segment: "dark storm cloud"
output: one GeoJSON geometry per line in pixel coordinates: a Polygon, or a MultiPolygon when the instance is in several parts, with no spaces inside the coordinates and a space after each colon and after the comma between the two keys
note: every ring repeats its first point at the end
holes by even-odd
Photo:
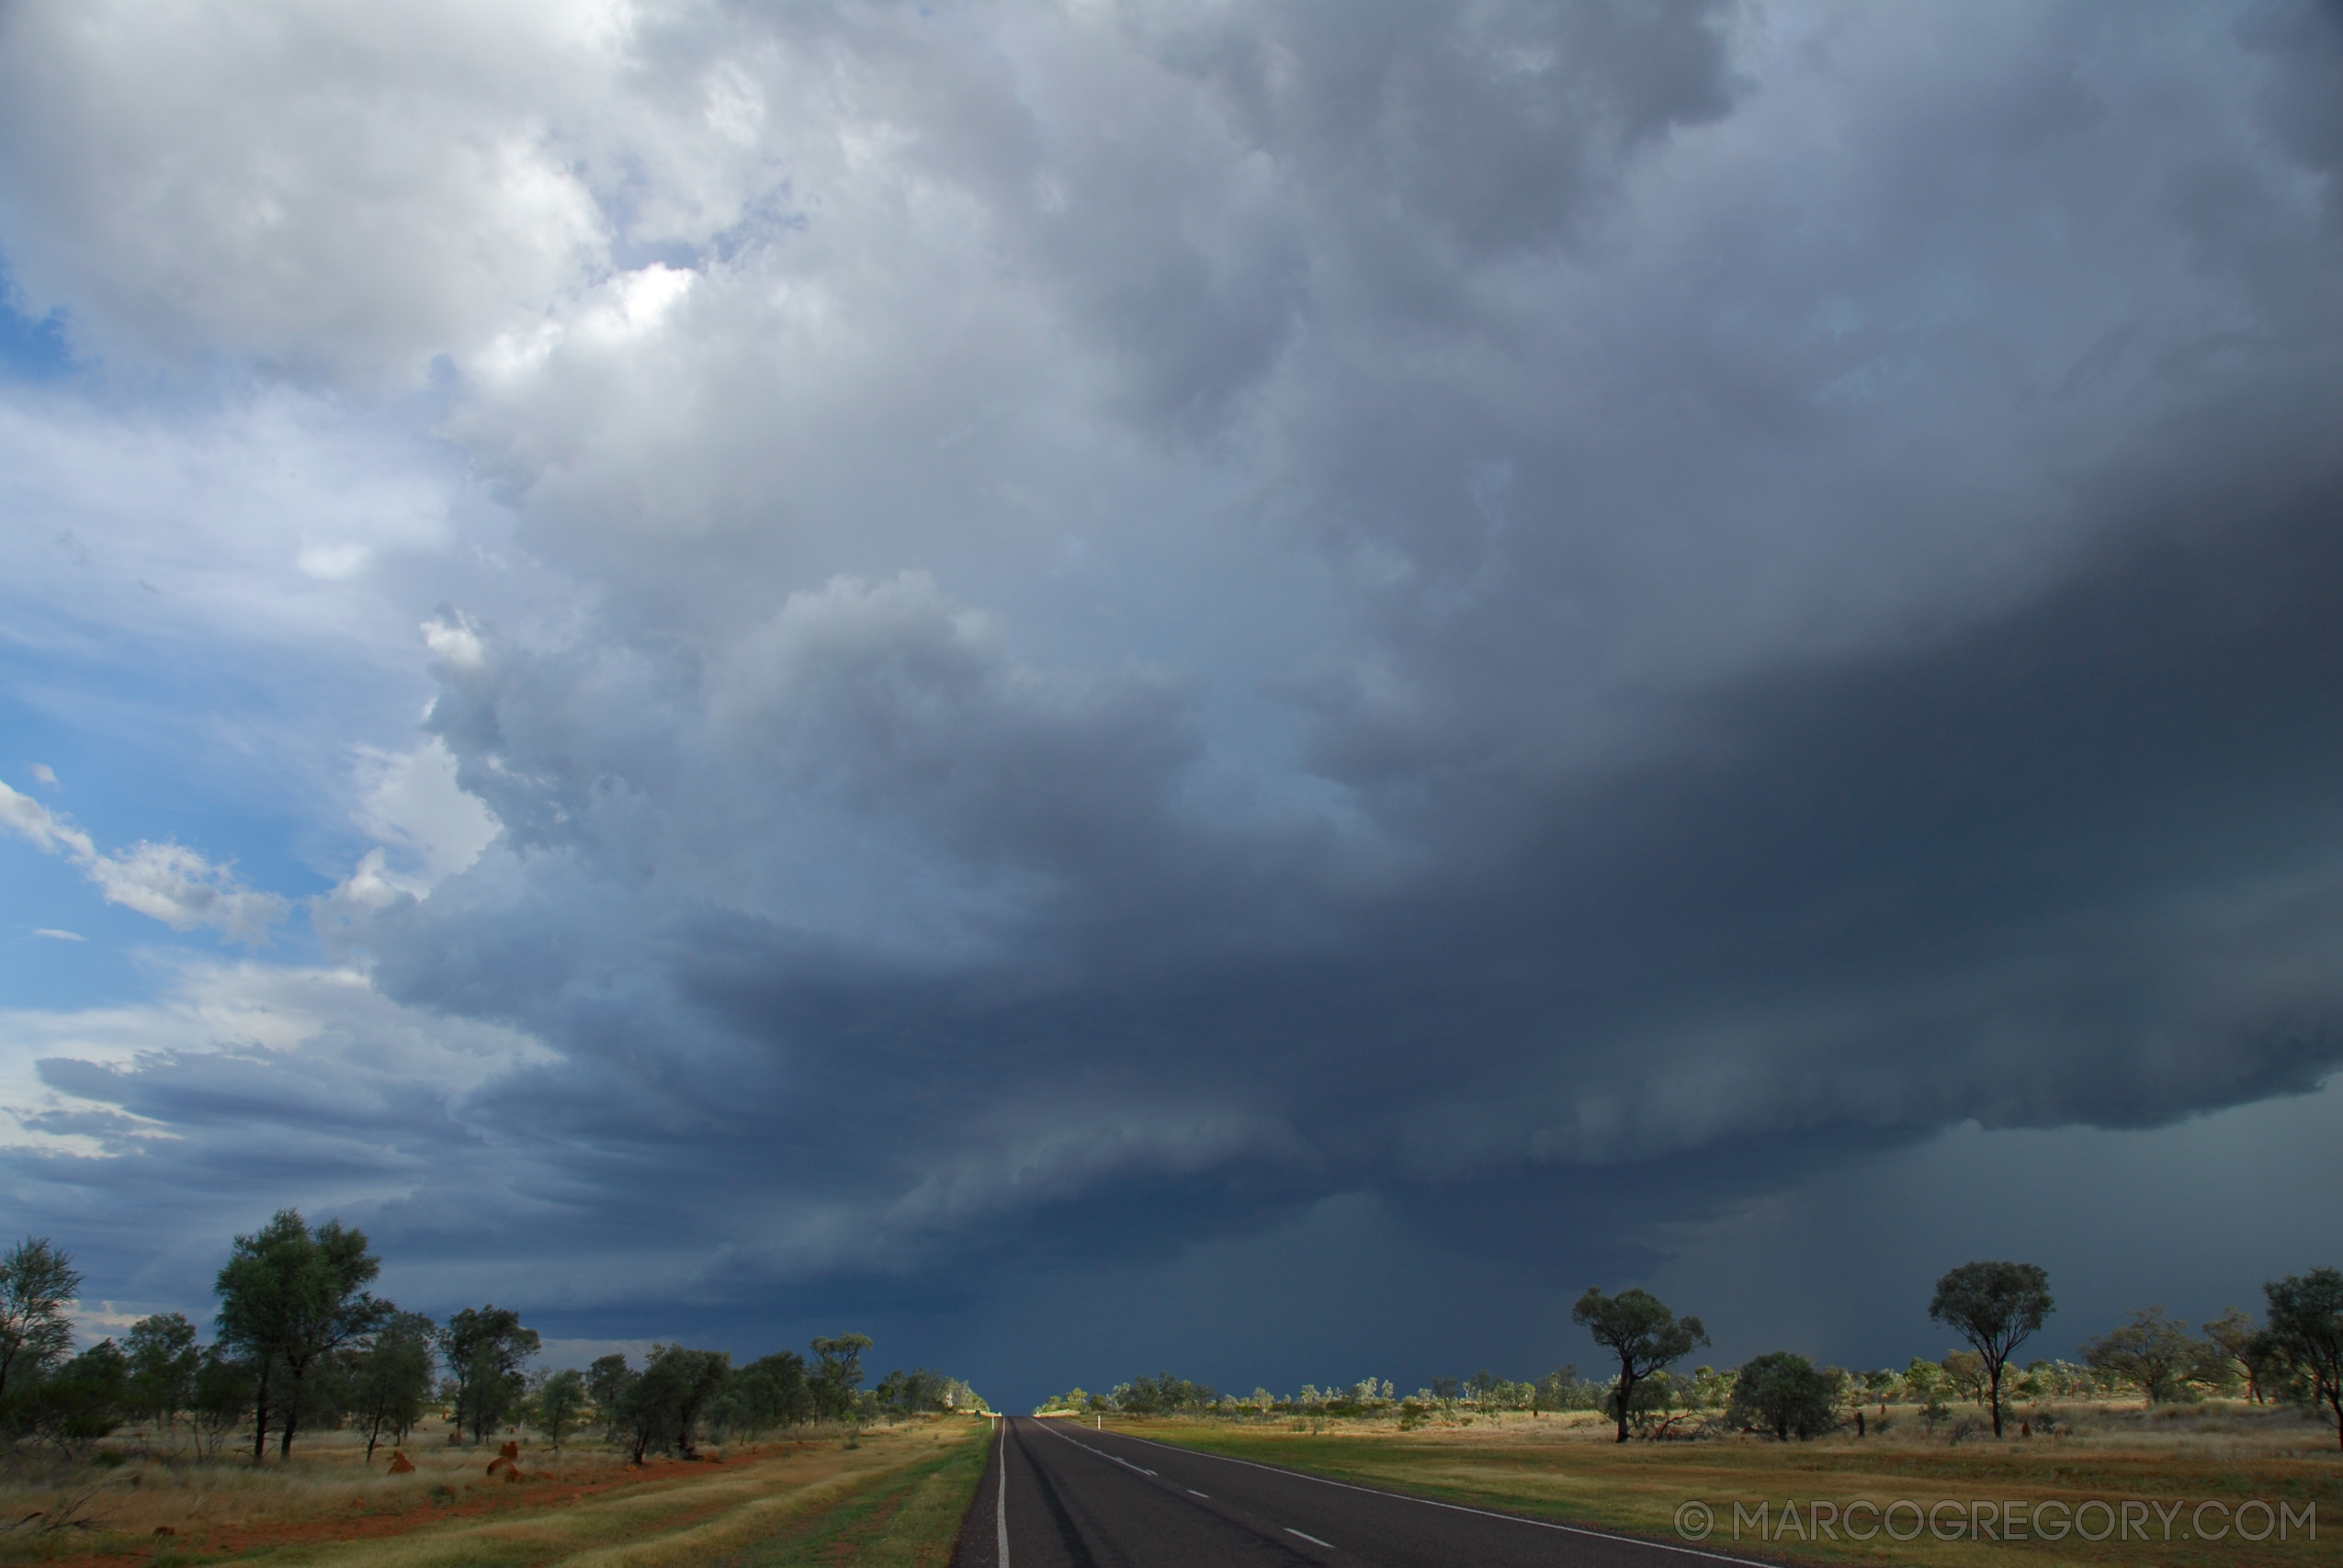
{"type": "MultiPolygon", "coordinates": [[[[2343,393],[2332,14],[2311,8],[1520,6],[1459,4],[667,13],[542,51],[591,65],[458,96],[462,125],[555,124],[498,164],[453,161],[434,210],[538,217],[443,266],[424,225],[377,266],[278,258],[291,282],[262,299],[219,282],[154,344],[370,367],[440,355],[445,439],[493,479],[538,574],[498,601],[430,614],[431,738],[502,833],[436,882],[355,875],[320,907],[320,928],[377,987],[289,1043],[46,1062],[43,1133],[225,1195],[304,1172],[457,1286],[521,1257],[540,1296],[616,1332],[646,1302],[741,1323],[765,1299],[986,1318],[1028,1267],[1142,1280],[1152,1259],[1342,1251],[1364,1235],[1522,1292],[1658,1266],[1675,1235],[1765,1191],[1828,1183],[1953,1128],[2150,1127],[2319,1086],[2343,1058],[2343,645],[2335,409],[2343,393]],[[446,1059],[390,1049],[437,1028],[476,1032],[446,1059]]],[[[130,343],[190,254],[231,281],[245,236],[210,206],[143,272],[114,252],[77,298],[101,342],[130,343]]],[[[42,280],[108,231],[47,178],[14,186],[42,280]]],[[[351,107],[357,145],[401,148],[397,61],[351,107]]],[[[291,164],[278,197],[323,233],[344,208],[331,168],[291,164]]],[[[101,178],[133,133],[77,152],[101,178]]]]}
{"type": "MultiPolygon", "coordinates": [[[[528,1122],[619,1227],[665,1228],[708,1168],[744,1190],[790,1195],[764,1248],[738,1238],[734,1268],[876,1267],[880,1258],[966,1258],[1193,1242],[1335,1191],[1382,1189],[1454,1226],[1613,1211],[1631,1190],[1657,1210],[1651,1160],[1700,1155],[1671,1179],[1679,1203],[1814,1161],[1952,1125],[2138,1125],[2315,1086],[2343,1056],[2343,993],[2325,961],[2343,938],[2343,644],[2327,612],[2343,583],[2331,486],[2264,516],[2112,545],[2073,585],[1919,649],[1776,674],[1685,703],[1644,756],[1543,789],[1476,787],[1467,808],[1410,818],[1404,859],[1437,869],[1361,892],[1327,858],[1269,840],[1291,919],[1265,927],[1240,875],[1179,887],[1165,852],[1099,853],[1089,799],[1129,804],[1129,778],[1111,761],[1085,775],[1041,748],[1047,814],[987,782],[989,748],[904,744],[911,682],[859,690],[889,747],[852,753],[831,727],[813,744],[889,824],[929,822],[928,852],[980,860],[992,885],[1034,877],[1047,891],[981,908],[982,951],[892,959],[662,894],[622,863],[533,888],[463,918],[460,886],[372,931],[383,983],[400,998],[495,1013],[562,1044],[564,1061],[492,1089],[488,1120],[528,1122]],[[903,775],[935,788],[962,761],[946,812],[906,813],[903,775]],[[551,941],[549,929],[603,932],[593,948],[551,941]],[[1134,900],[1160,917],[1128,943],[1134,900]]],[[[1196,846],[1206,872],[1234,860],[1199,825],[1160,811],[1142,838],[1196,846]]],[[[565,734],[557,751],[620,796],[630,782],[565,734]]],[[[511,747],[471,759],[508,781],[551,775],[511,747]]],[[[936,734],[962,735],[957,717],[916,702],[936,734]]]]}

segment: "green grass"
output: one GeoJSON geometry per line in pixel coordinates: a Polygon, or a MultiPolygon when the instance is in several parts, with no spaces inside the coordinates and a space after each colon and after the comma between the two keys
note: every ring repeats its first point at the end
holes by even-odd
{"type": "Polygon", "coordinates": [[[935,1457],[867,1484],[842,1504],[722,1561],[724,1568],[794,1568],[799,1564],[848,1562],[885,1568],[936,1568],[949,1561],[961,1523],[984,1472],[988,1443],[963,1440],[935,1457]]]}

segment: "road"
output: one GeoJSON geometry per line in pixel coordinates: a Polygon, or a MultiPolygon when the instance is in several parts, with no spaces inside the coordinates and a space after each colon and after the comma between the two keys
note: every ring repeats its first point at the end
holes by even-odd
{"type": "Polygon", "coordinates": [[[1701,1562],[1749,1562],[1719,1552],[1647,1542],[1404,1496],[1080,1427],[1070,1421],[1014,1417],[1002,1420],[985,1477],[963,1529],[953,1568],[1217,1568],[1229,1564],[1356,1563],[1420,1568],[1690,1568],[1701,1562]]]}

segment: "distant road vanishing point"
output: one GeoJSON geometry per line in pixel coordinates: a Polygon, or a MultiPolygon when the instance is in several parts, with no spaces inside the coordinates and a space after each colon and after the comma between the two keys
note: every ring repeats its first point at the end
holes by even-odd
{"type": "Polygon", "coordinates": [[[1393,1494],[1273,1467],[1046,1420],[1005,1416],[955,1556],[954,1568],[1217,1568],[1228,1564],[1353,1563],[1397,1568],[1686,1568],[1698,1562],[1751,1562],[1704,1549],[1647,1541],[1393,1494]]]}

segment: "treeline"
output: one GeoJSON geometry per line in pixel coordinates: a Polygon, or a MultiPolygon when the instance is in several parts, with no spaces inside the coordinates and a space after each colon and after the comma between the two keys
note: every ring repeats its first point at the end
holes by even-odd
{"type": "Polygon", "coordinates": [[[1912,1404],[1931,1433],[1951,1416],[1952,1400],[1969,1401],[1985,1413],[1997,1438],[2014,1406],[2027,1429],[2052,1430],[2059,1418],[2050,1402],[2134,1395],[2156,1404],[2229,1395],[2293,1405],[2333,1422],[2343,1446],[2343,1272],[2326,1268],[2266,1283],[2261,1318],[2235,1306],[2197,1329],[2151,1306],[2081,1347],[2081,1360],[2012,1359],[2054,1311],[2046,1272],[2031,1263],[1971,1262],[1942,1276],[1930,1302],[1930,1316],[1968,1343],[1936,1361],[1916,1358],[1907,1368],[1852,1372],[1785,1350],[1759,1355],[1737,1369],[1674,1369],[1710,1339],[1699,1317],[1680,1316],[1647,1292],[1630,1289],[1613,1297],[1590,1288],[1571,1314],[1608,1355],[1607,1377],[1590,1380],[1572,1363],[1533,1382],[1512,1382],[1483,1371],[1468,1380],[1439,1379],[1406,1396],[1378,1378],[1278,1395],[1262,1387],[1240,1396],[1162,1372],[1094,1393],[1078,1387],[1045,1402],[1035,1414],[1200,1415],[1319,1422],[1331,1418],[1396,1416],[1403,1428],[1465,1413],[1602,1411],[1614,1422],[1618,1440],[1752,1432],[1789,1441],[1848,1428],[1866,1433],[1865,1406],[1912,1404]]]}
{"type": "Polygon", "coordinates": [[[1035,1414],[1115,1413],[1139,1415],[1209,1414],[1301,1417],[1350,1417],[1400,1414],[1405,1419],[1462,1410],[1548,1412],[1596,1409],[1603,1403],[1607,1386],[1580,1377],[1576,1365],[1568,1365],[1534,1382],[1511,1382],[1484,1371],[1468,1379],[1434,1379],[1410,1394],[1400,1396],[1392,1382],[1370,1377],[1349,1384],[1305,1385],[1297,1392],[1284,1395],[1258,1386],[1250,1394],[1223,1393],[1212,1387],[1164,1373],[1115,1385],[1111,1392],[1093,1393],[1078,1387],[1043,1402],[1035,1414]]]}
{"type": "Polygon", "coordinates": [[[289,1457],[300,1432],[348,1429],[364,1438],[369,1461],[380,1444],[401,1444],[427,1415],[449,1421],[449,1440],[481,1442],[511,1426],[529,1425],[557,1449],[574,1433],[596,1429],[638,1463],[653,1452],[692,1455],[701,1439],[726,1440],[819,1423],[851,1423],[985,1406],[965,1382],[926,1370],[894,1371],[869,1388],[863,1360],[873,1341],[860,1333],[814,1338],[809,1357],[781,1350],[736,1369],[729,1353],[656,1344],[639,1368],[622,1355],[605,1356],[586,1369],[530,1370],[542,1340],[515,1312],[486,1303],[436,1322],[369,1292],[381,1269],[363,1233],[333,1220],[313,1228],[288,1209],[254,1235],[237,1237],[213,1287],[219,1303],[209,1343],[183,1314],[155,1314],[74,1355],[71,1310],[83,1282],[69,1256],[46,1238],[28,1238],[0,1256],[0,1436],[77,1451],[127,1425],[143,1425],[208,1459],[246,1442],[258,1463],[274,1437],[280,1458],[289,1457]]]}

